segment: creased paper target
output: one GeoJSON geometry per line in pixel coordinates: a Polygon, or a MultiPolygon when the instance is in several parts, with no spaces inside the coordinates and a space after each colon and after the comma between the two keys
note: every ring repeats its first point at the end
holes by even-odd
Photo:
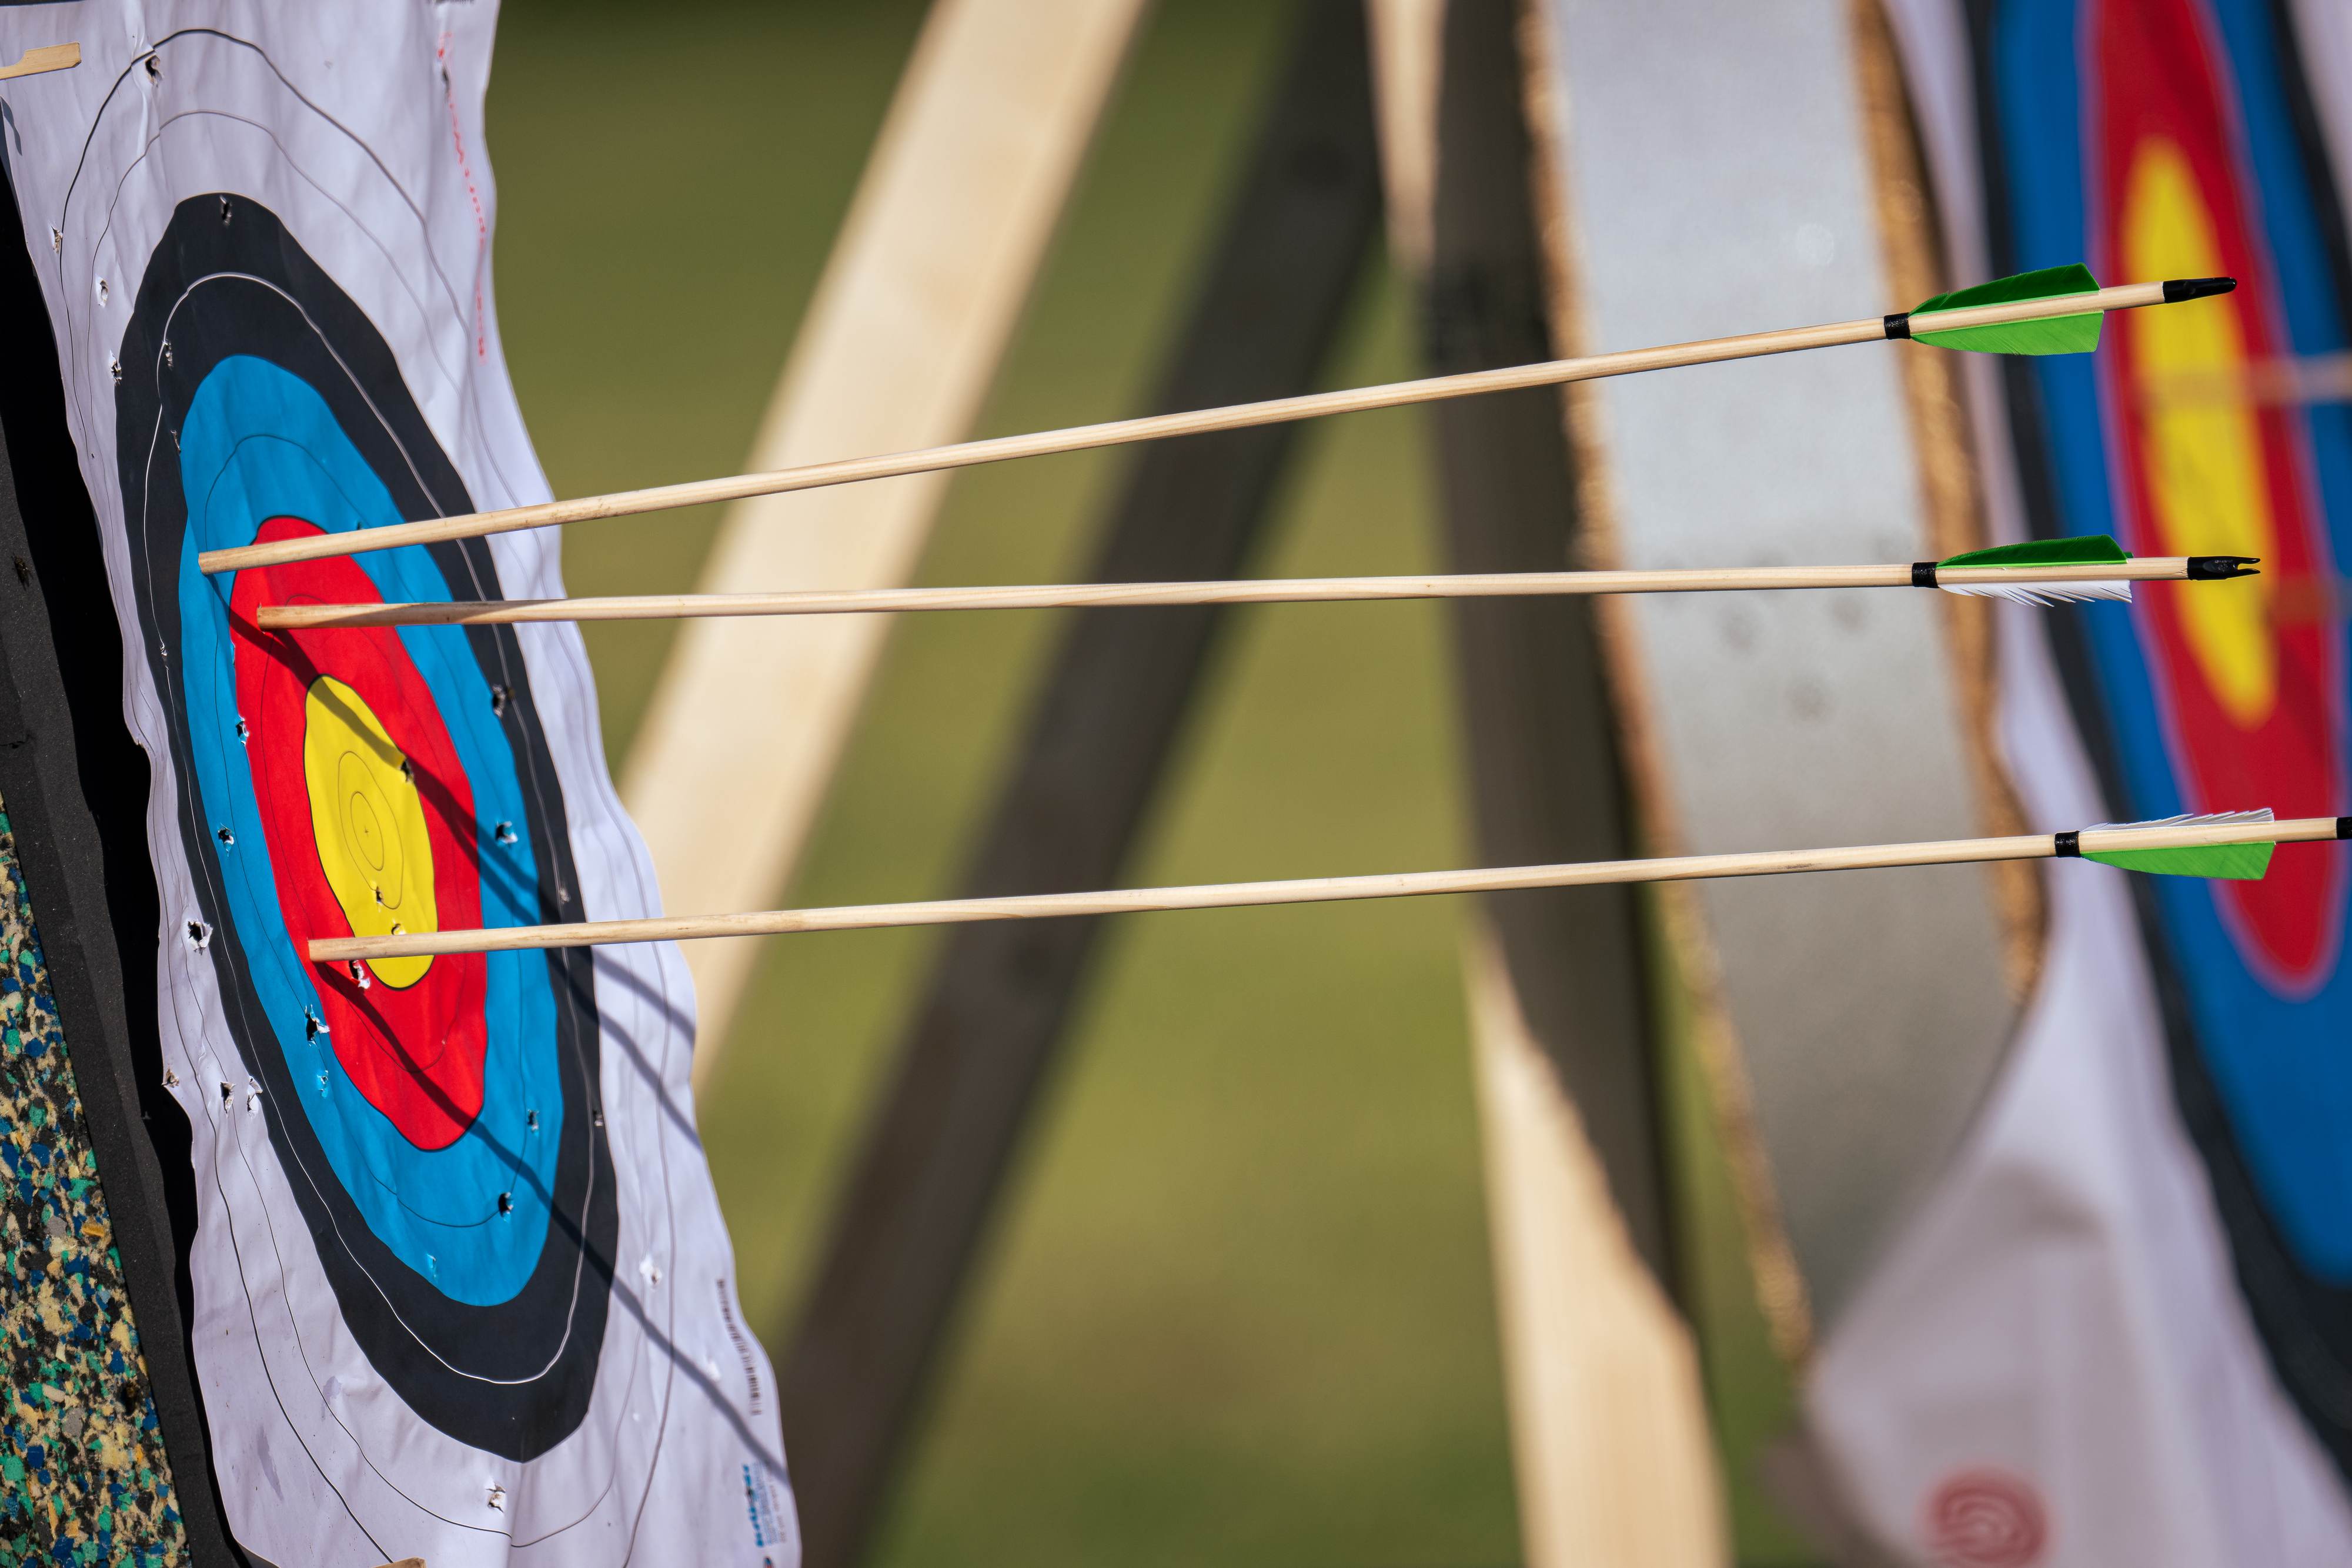
{"type": "Polygon", "coordinates": [[[596,1098],[598,1028],[586,954],[468,956],[351,968],[310,964],[300,955],[313,936],[566,919],[577,883],[557,778],[514,640],[441,629],[262,632],[253,618],[262,603],[494,594],[486,552],[403,550],[205,578],[197,552],[261,539],[357,528],[469,504],[413,409],[383,405],[403,389],[379,379],[371,398],[352,371],[386,356],[270,214],[253,203],[210,193],[182,203],[136,302],[122,351],[150,373],[127,378],[118,402],[129,538],[152,672],[177,733],[182,831],[232,1033],[266,1090],[262,1109],[351,1330],[402,1398],[442,1431],[514,1459],[532,1458],[578,1427],[594,1385],[614,1242],[614,1177],[596,1098]],[[346,432],[373,430],[374,462],[346,432]]]}
{"type": "MultiPolygon", "coordinates": [[[[193,1126],[192,1349],[227,1522],[256,1560],[282,1564],[715,1563],[780,1568],[799,1554],[768,1363],[742,1323],[728,1242],[691,1120],[691,984],[674,947],[464,956],[343,967],[309,962],[310,938],[658,914],[654,873],[606,774],[593,680],[570,627],[262,632],[256,612],[268,603],[560,595],[556,539],[521,535],[205,577],[202,550],[538,501],[548,496],[502,365],[488,264],[495,201],[480,131],[495,5],[164,5],[100,26],[85,7],[80,67],[0,85],[11,182],[58,340],[72,432],[99,518],[125,657],[124,719],[151,760],[148,843],[164,921],[155,954],[166,1083],[193,1126]]],[[[0,53],[51,42],[59,6],[0,7],[0,53]]]]}

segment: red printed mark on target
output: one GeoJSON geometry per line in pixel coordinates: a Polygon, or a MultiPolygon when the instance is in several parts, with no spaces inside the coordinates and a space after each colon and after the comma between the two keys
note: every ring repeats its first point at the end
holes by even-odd
{"type": "Polygon", "coordinates": [[[2026,1479],[1999,1469],[1979,1468],[1955,1473],[1937,1485],[1923,1511],[1922,1531],[1931,1561],[1944,1568],[2029,1568],[2042,1561],[2049,1538],[2048,1512],[2037,1489],[2026,1479]]]}
{"type": "Polygon", "coordinates": [[[462,123],[449,75],[448,57],[453,35],[445,32],[437,42],[436,52],[458,166],[472,208],[478,232],[478,250],[474,302],[477,358],[488,361],[486,308],[479,272],[489,240],[487,218],[467,152],[462,123]]]}

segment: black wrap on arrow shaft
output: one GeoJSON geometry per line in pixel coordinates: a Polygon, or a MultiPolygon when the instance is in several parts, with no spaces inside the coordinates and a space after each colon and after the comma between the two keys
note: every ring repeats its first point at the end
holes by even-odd
{"type": "Polygon", "coordinates": [[[2077,858],[2081,856],[2080,831],[2070,831],[2053,834],[2054,855],[2060,858],[2077,858]]]}
{"type": "Polygon", "coordinates": [[[1921,561],[1912,564],[1910,581],[1913,587],[1930,589],[1937,587],[1937,562],[1921,561]]]}
{"type": "Polygon", "coordinates": [[[2164,285],[2164,298],[2166,303],[2172,304],[2227,294],[2234,290],[2237,285],[2234,278],[2223,277],[2176,279],[2167,280],[2164,285]]]}
{"type": "Polygon", "coordinates": [[[1909,312],[1888,313],[1883,319],[1885,337],[1889,340],[1908,340],[1911,336],[1909,312]]]}

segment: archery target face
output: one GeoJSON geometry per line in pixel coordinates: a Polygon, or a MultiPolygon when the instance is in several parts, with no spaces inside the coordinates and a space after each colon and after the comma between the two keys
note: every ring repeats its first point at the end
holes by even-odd
{"type": "MultiPolygon", "coordinates": [[[[2271,0],[1974,0],[1993,154],[1995,260],[2007,271],[2085,257],[2109,280],[2227,274],[2241,279],[2231,296],[2117,318],[2099,355],[2010,363],[2021,470],[2037,533],[2113,533],[2137,552],[2260,555],[2261,577],[2204,587],[2151,584],[2129,612],[2053,621],[2072,696],[2117,814],[2137,818],[2268,805],[2285,817],[2336,814],[2352,782],[2346,624],[2334,601],[2352,545],[2352,409],[2164,395],[2168,378],[2228,379],[2279,360],[2340,353],[2352,342],[2352,281],[2336,179],[2317,141],[2294,37],[2271,0]]],[[[2166,1014],[2175,1093],[2209,1177],[2246,1298],[2279,1375],[2345,1473],[2352,1476],[2352,1419],[2340,1393],[2352,1370],[2352,968],[2344,952],[2352,883],[2338,852],[2283,852],[2261,883],[2135,878],[2166,1014]]]]}
{"type": "MultiPolygon", "coordinates": [[[[690,977],[667,945],[323,967],[305,957],[312,936],[656,915],[657,884],[606,773],[591,670],[570,626],[262,633],[258,608],[291,600],[488,599],[562,593],[555,537],[525,534],[205,578],[202,549],[539,501],[548,494],[502,362],[488,266],[496,205],[480,138],[496,4],[276,7],[250,0],[157,0],[81,35],[81,67],[7,85],[9,174],[58,344],[69,424],[96,511],[124,649],[124,722],[151,761],[146,848],[165,921],[155,961],[165,1091],[189,1118],[188,1191],[187,1336],[226,1521],[256,1559],[295,1564],[425,1559],[442,1568],[644,1560],[789,1564],[797,1544],[768,1362],[740,1320],[730,1250],[692,1123],[690,977]]],[[[0,8],[0,41],[15,41],[51,8],[0,8]]]]}
{"type": "Polygon", "coordinates": [[[385,350],[259,204],[218,196],[184,203],[143,284],[125,346],[158,373],[126,382],[118,403],[127,448],[142,456],[131,513],[159,685],[180,737],[184,832],[231,1023],[349,1326],[408,1406],[452,1437],[517,1459],[541,1453],[577,1427],[594,1387],[614,1235],[614,1181],[597,1102],[597,1016],[584,954],[459,955],[370,967],[311,964],[305,944],[322,936],[567,919],[575,883],[560,790],[513,637],[445,627],[266,632],[255,622],[262,604],[497,596],[495,575],[479,546],[390,551],[205,577],[197,553],[257,540],[345,531],[470,505],[413,409],[385,405],[399,382],[357,374],[385,350]]]}

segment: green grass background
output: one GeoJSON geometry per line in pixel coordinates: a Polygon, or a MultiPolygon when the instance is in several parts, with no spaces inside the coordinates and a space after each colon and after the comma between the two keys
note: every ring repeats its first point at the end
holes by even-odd
{"type": "MultiPolygon", "coordinates": [[[[1451,901],[1137,916],[1117,927],[1045,1101],[881,1543],[888,1564],[1499,1565],[1519,1558],[1451,901]]],[[[559,496],[701,476],[740,464],[920,20],[908,0],[633,7],[508,0],[488,119],[501,206],[496,260],[508,353],[538,447],[559,496]]],[[[1427,867],[1465,860],[1448,642],[1432,606],[1263,607],[1238,612],[1134,873],[1145,883],[1427,867]]],[[[1287,29],[1289,6],[1237,0],[1169,0],[1136,53],[983,417],[980,434],[1082,422],[1137,410],[1175,323],[1287,29]]],[[[771,943],[701,1118],[751,1314],[779,1352],[850,1150],[936,936],[859,932],[771,943]]],[[[1047,612],[912,618],[898,627],[792,896],[814,904],[949,894],[1057,625],[1047,612]]],[[[1276,574],[1423,571],[1435,566],[1423,416],[1392,410],[1309,429],[1260,570],[1276,574]]],[[[1789,1394],[1762,1336],[1695,1077],[1674,1074],[1692,1279],[1728,1460],[1743,1562],[1807,1561],[1747,1482],[1754,1445],[1784,1419],[1789,1394]]],[[[1093,453],[970,472],[955,480],[921,581],[1051,580],[1076,574],[1121,457],[1093,453]]],[[[718,517],[693,511],[572,528],[563,547],[570,586],[585,593],[689,589],[718,517]]],[[[650,695],[670,630],[654,622],[587,631],[616,770],[650,695]]],[[[1335,384],[1415,374],[1409,300],[1380,270],[1362,289],[1335,384]]]]}

